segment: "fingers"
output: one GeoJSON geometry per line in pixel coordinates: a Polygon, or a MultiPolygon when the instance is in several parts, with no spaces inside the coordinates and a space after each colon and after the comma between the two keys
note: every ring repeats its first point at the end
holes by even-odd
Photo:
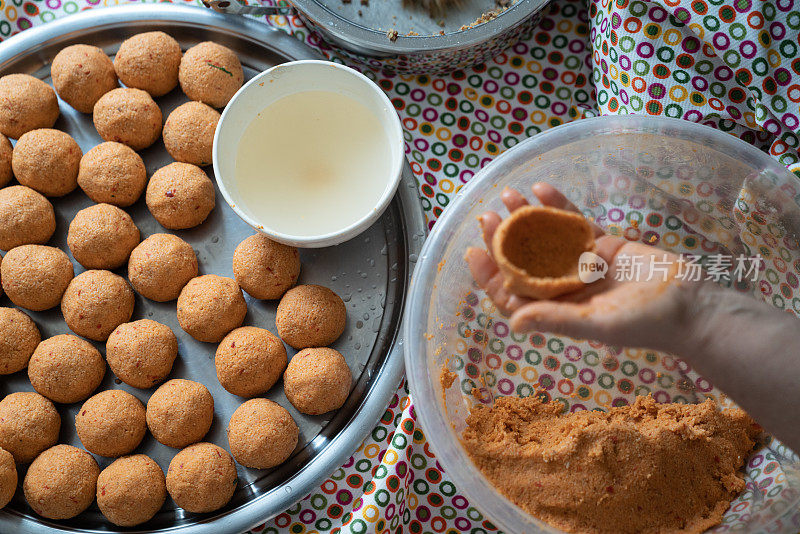
{"type": "Polygon", "coordinates": [[[595,253],[608,263],[610,265],[612,264],[621,247],[627,243],[626,239],[612,236],[602,235],[595,241],[596,245],[595,253]]]}
{"type": "Polygon", "coordinates": [[[521,207],[526,206],[529,204],[523,195],[518,191],[514,189],[506,187],[501,194],[501,199],[509,212],[512,212],[521,207]]]}
{"type": "Polygon", "coordinates": [[[494,261],[485,250],[473,247],[471,247],[466,250],[465,258],[473,278],[480,287],[485,289],[492,277],[500,273],[494,261]]]}
{"type": "MultiPolygon", "coordinates": [[[[533,193],[542,205],[575,212],[581,213],[579,209],[570,201],[563,194],[550,184],[543,182],[537,182],[531,188],[533,193]]],[[[591,225],[596,237],[604,235],[604,231],[597,225],[590,221],[591,225]]]]}
{"type": "Polygon", "coordinates": [[[603,329],[594,318],[591,305],[564,302],[542,301],[535,301],[519,308],[512,316],[510,322],[512,330],[516,332],[541,331],[564,335],[579,339],[589,339],[604,342],[603,329]]]}
{"type": "Polygon", "coordinates": [[[531,188],[533,193],[542,204],[543,205],[575,212],[579,212],[578,208],[563,195],[563,194],[550,184],[543,182],[536,182],[531,188]]]}
{"type": "Polygon", "coordinates": [[[530,302],[530,300],[510,293],[505,288],[503,275],[499,271],[494,261],[485,250],[473,247],[467,250],[465,257],[474,280],[487,294],[503,315],[507,315],[524,305],[530,302]]]}
{"type": "Polygon", "coordinates": [[[495,231],[502,221],[501,217],[495,212],[487,212],[478,217],[481,228],[484,242],[491,256],[492,251],[492,242],[495,231]]]}

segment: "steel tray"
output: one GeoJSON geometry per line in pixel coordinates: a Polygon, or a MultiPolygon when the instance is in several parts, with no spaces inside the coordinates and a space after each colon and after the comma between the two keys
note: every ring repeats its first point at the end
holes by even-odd
{"type": "MultiPolygon", "coordinates": [[[[338,412],[316,417],[301,415],[287,402],[280,382],[266,395],[288,409],[300,427],[300,443],[290,459],[274,470],[254,470],[238,466],[239,486],[228,506],[211,514],[190,514],[176,507],[170,499],[152,520],[138,528],[120,529],[106,521],[95,504],[73,520],[53,522],[39,517],[26,505],[21,489],[0,515],[0,533],[104,532],[237,533],[264,521],[302,499],[347,459],[377,422],[402,378],[403,360],[400,322],[412,265],[425,237],[426,228],[414,178],[407,163],[400,188],[383,217],[362,235],[337,247],[301,251],[303,268],[299,283],[315,283],[331,287],[345,300],[348,312],[347,330],[333,346],[344,354],[354,374],[354,385],[348,400],[338,412]]],[[[244,66],[246,78],[284,61],[319,57],[315,52],[285,33],[244,18],[221,15],[202,8],[155,4],[90,10],[26,31],[0,44],[0,75],[16,72],[30,73],[49,82],[50,61],[62,47],[77,43],[94,44],[113,56],[123,39],[142,31],[163,30],[176,38],[184,49],[204,40],[213,40],[235,49],[244,66]]],[[[204,383],[215,398],[215,421],[206,439],[227,449],[226,428],[231,414],[244,400],[225,391],[217,381],[213,361],[216,345],[198,342],[179,328],[174,302],[159,304],[137,296],[133,320],[147,317],[169,325],[179,338],[179,357],[169,378],[184,377],[204,383]]],[[[231,258],[235,246],[254,231],[235,215],[217,189],[217,205],[207,221],[193,230],[174,232],[194,246],[202,272],[232,276],[231,258]]],[[[55,126],[72,134],[85,152],[100,142],[89,115],[80,114],[61,101],[61,116],[55,126]]],[[[66,231],[74,214],[92,203],[79,189],[56,202],[57,230],[50,244],[66,250],[66,231]]],[[[246,296],[249,310],[245,323],[273,330],[276,302],[258,301],[246,296]]],[[[57,309],[31,315],[46,337],[70,332],[57,309]]],[[[128,210],[142,233],[142,238],[164,231],[150,215],[142,199],[128,210]]],[[[136,452],[148,454],[165,469],[176,450],[161,445],[149,433],[136,452]]],[[[61,442],[80,446],[73,424],[79,404],[57,406],[62,417],[61,442]]],[[[171,161],[160,141],[141,153],[149,174],[171,161]]],[[[0,397],[14,391],[32,389],[24,371],[0,379],[0,397]]],[[[100,389],[122,388],[146,402],[153,390],[140,390],[118,382],[109,369],[100,389]]],[[[165,116],[186,99],[178,89],[157,100],[165,116]]],[[[13,306],[6,296],[1,297],[0,306],[13,306]]],[[[96,457],[102,469],[111,459],[96,457]]],[[[85,270],[74,261],[76,274],[85,270]]],[[[26,470],[21,466],[20,485],[26,470]]],[[[116,272],[126,276],[125,266],[116,272]]]]}

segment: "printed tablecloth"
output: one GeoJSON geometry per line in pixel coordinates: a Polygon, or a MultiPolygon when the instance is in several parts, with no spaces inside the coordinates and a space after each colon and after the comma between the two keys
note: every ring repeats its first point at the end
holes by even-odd
{"type": "MultiPolygon", "coordinates": [[[[602,114],[647,114],[681,118],[726,131],[767,152],[800,176],[800,5],[793,0],[656,0],[556,0],[548,7],[540,24],[530,35],[487,64],[443,77],[385,75],[367,72],[391,98],[403,121],[407,156],[418,179],[422,204],[431,227],[459,190],[479,170],[502,151],[543,130],[575,119],[602,114]]],[[[357,533],[485,533],[497,530],[448,480],[416,422],[414,403],[403,383],[378,424],[350,459],[317,489],[294,506],[251,532],[260,533],[352,532],[357,533]]],[[[0,38],[87,8],[124,3],[117,0],[3,0],[0,4],[0,38]]],[[[329,49],[295,17],[272,16],[265,21],[292,34],[336,60],[329,49]]]]}

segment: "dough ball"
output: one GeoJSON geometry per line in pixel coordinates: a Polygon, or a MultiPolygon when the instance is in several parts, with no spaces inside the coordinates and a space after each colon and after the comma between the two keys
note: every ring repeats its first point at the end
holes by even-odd
{"type": "Polygon", "coordinates": [[[178,85],[178,70],[181,60],[181,48],[177,41],[165,33],[158,31],[139,33],[129,38],[122,43],[115,57],[113,65],[119,78],[126,86],[143,90],[147,92],[154,97],[165,95],[178,85]]]}
{"type": "Polygon", "coordinates": [[[166,121],[163,132],[163,139],[167,152],[177,161],[193,164],[201,167],[212,164],[212,149],[215,130],[221,114],[204,103],[191,101],[181,105],[171,112],[166,121]]]}
{"type": "Polygon", "coordinates": [[[0,78],[0,133],[12,139],[18,139],[27,132],[39,128],[51,128],[55,123],[59,115],[58,101],[54,90],[45,82],[26,74],[10,74],[0,78]]]}
{"type": "Polygon", "coordinates": [[[246,467],[261,469],[272,468],[284,462],[296,448],[298,442],[299,428],[287,410],[271,400],[258,397],[245,402],[235,410],[230,420],[227,431],[230,450],[237,462],[246,467]]]}
{"type": "Polygon", "coordinates": [[[352,378],[351,372],[342,354],[331,348],[306,348],[293,356],[284,374],[284,390],[287,398],[298,411],[305,414],[317,415],[341,408],[348,396],[351,388],[352,378]]]}
{"type": "Polygon", "coordinates": [[[221,342],[216,352],[215,363],[218,381],[230,393],[244,397],[253,397],[267,392],[280,377],[287,364],[287,353],[280,339],[267,330],[254,327],[241,327],[229,333],[221,342]]]}
{"type": "Polygon", "coordinates": [[[215,206],[215,194],[214,185],[203,170],[196,166],[187,163],[175,162],[161,168],[154,173],[147,187],[146,196],[146,203],[152,215],[162,226],[168,229],[187,229],[203,223],[215,206]]]}
{"type": "Polygon", "coordinates": [[[118,88],[110,91],[101,97],[95,105],[93,116],[94,125],[100,137],[106,141],[114,141],[122,143],[135,150],[139,150],[149,147],[159,138],[162,127],[162,115],[159,107],[148,93],[139,89],[129,88],[118,88]]]}
{"type": "Polygon", "coordinates": [[[110,457],[118,457],[132,452],[141,442],[147,430],[145,408],[137,398],[122,390],[107,390],[94,395],[85,401],[75,418],[76,431],[81,442],[88,451],[101,456],[110,457]]]}
{"type": "Polygon", "coordinates": [[[18,481],[18,477],[16,467],[13,456],[6,450],[0,448],[0,509],[6,506],[12,499],[16,491],[18,481]]]}
{"type": "Polygon", "coordinates": [[[61,423],[60,415],[51,401],[38,393],[32,392],[16,392],[8,395],[0,401],[0,447],[11,453],[17,463],[29,463],[43,451],[57,443],[59,435],[61,423]]]}
{"type": "Polygon", "coordinates": [[[5,187],[10,182],[13,177],[12,166],[12,154],[13,148],[8,138],[0,133],[0,187],[5,187]]]}
{"type": "Polygon", "coordinates": [[[238,283],[248,294],[258,299],[275,299],[279,298],[296,283],[300,273],[301,264],[297,248],[276,242],[261,234],[257,234],[247,238],[238,245],[234,252],[233,259],[233,271],[238,283]]]}
{"type": "Polygon", "coordinates": [[[241,290],[236,282],[232,279],[215,275],[205,275],[193,279],[187,283],[181,292],[177,302],[177,316],[181,327],[194,338],[200,341],[212,343],[218,343],[226,335],[234,329],[242,325],[247,312],[247,307],[241,290]]]}
{"type": "Polygon", "coordinates": [[[95,499],[96,485],[100,469],[94,458],[87,451],[68,445],[58,444],[41,453],[30,466],[24,479],[23,488],[27,502],[37,514],[50,519],[68,519],[76,516],[87,509],[95,499]]]}
{"type": "Polygon", "coordinates": [[[62,49],[56,56],[51,65],[51,73],[53,85],[61,98],[74,108],[83,113],[92,113],[95,104],[104,94],[118,86],[114,65],[109,57],[98,47],[82,44],[75,44],[62,49]]]}
{"type": "Polygon", "coordinates": [[[149,388],[165,379],[169,374],[178,353],[177,337],[168,326],[148,319],[122,324],[115,329],[109,337],[106,344],[106,359],[111,369],[117,377],[128,385],[139,388],[149,388]]]}
{"type": "Polygon", "coordinates": [[[74,275],[73,267],[67,255],[58,248],[40,245],[22,245],[8,252],[0,265],[0,279],[3,289],[11,301],[18,306],[35,311],[42,311],[57,306],[74,275]]]}
{"type": "Polygon", "coordinates": [[[203,384],[185,379],[172,379],[160,386],[152,395],[147,404],[146,415],[147,425],[154,437],[163,444],[175,448],[182,448],[201,440],[209,431],[213,420],[214,410],[214,399],[208,390],[203,384]]]}
{"type": "Polygon", "coordinates": [[[21,136],[14,148],[12,158],[13,173],[21,185],[27,186],[46,196],[60,197],[72,192],[77,186],[78,169],[83,154],[77,142],[68,134],[59,130],[42,128],[30,131],[21,136]]]}
{"type": "Polygon", "coordinates": [[[242,66],[236,54],[230,48],[208,41],[197,44],[186,51],[180,63],[179,79],[182,90],[190,100],[199,101],[216,108],[224,107],[243,84],[244,78],[242,66]]]}
{"type": "Polygon", "coordinates": [[[65,321],[71,330],[77,334],[96,341],[106,341],[113,330],[123,323],[128,322],[132,316],[135,301],[133,292],[124,278],[105,270],[89,270],[75,277],[64,292],[61,308],[65,321]]]}
{"type": "Polygon", "coordinates": [[[137,246],[131,254],[128,266],[128,277],[133,288],[144,297],[157,302],[164,302],[177,299],[182,289],[190,280],[198,275],[198,261],[195,253],[191,246],[179,237],[171,234],[153,234],[137,246]]]}
{"type": "Polygon", "coordinates": [[[18,246],[28,244],[44,244],[51,238],[55,230],[55,216],[52,204],[41,194],[28,187],[17,185],[0,189],[0,249],[8,251],[18,246]]]}
{"type": "Polygon", "coordinates": [[[147,179],[145,166],[142,159],[133,149],[121,143],[113,142],[104,142],[94,147],[81,158],[77,182],[86,195],[96,203],[106,203],[121,207],[126,207],[135,203],[144,191],[147,179]]]}
{"type": "Polygon", "coordinates": [[[126,263],[133,249],[140,243],[140,233],[129,214],[117,207],[109,204],[96,204],[78,212],[70,224],[67,239],[67,243],[74,258],[84,267],[88,269],[114,269],[126,263]]]}
{"type": "Polygon", "coordinates": [[[22,311],[12,308],[0,307],[0,375],[6,375],[14,373],[27,367],[29,359],[41,340],[40,333],[36,325],[30,317],[22,311]]]}
{"type": "Polygon", "coordinates": [[[97,504],[104,516],[115,525],[128,527],[138,525],[151,519],[163,506],[167,496],[165,476],[159,465],[146,455],[138,454],[117,459],[99,474],[97,485],[97,504]]]}
{"type": "Polygon", "coordinates": [[[276,317],[276,327],[281,338],[291,346],[297,349],[326,346],[337,340],[344,330],[346,319],[346,308],[342,299],[331,290],[325,287],[317,285],[300,285],[288,291],[283,297],[278,305],[276,317]]]}
{"type": "Polygon", "coordinates": [[[69,404],[85,400],[100,384],[105,374],[105,363],[99,351],[87,341],[72,335],[58,335],[42,341],[34,352],[29,362],[28,373],[31,384],[37,392],[55,402],[69,404]]]}
{"type": "Polygon", "coordinates": [[[166,478],[167,490],[177,505],[191,513],[204,513],[214,511],[226,505],[233,495],[237,484],[237,474],[234,462],[229,453],[216,445],[209,443],[198,443],[180,451],[170,462],[166,478]]]}

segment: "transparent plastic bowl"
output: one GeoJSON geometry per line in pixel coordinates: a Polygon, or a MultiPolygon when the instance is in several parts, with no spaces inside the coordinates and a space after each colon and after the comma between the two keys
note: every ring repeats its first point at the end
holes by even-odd
{"type": "MultiPolygon", "coordinates": [[[[421,425],[449,479],[505,533],[559,532],[521,510],[496,491],[474,466],[458,441],[471,405],[477,400],[469,393],[477,386],[485,403],[504,395],[526,396],[540,388],[552,399],[565,402],[571,410],[603,408],[629,403],[638,395],[652,393],[658,402],[700,402],[710,395],[725,405],[732,404],[708,380],[694,373],[688,363],[666,354],[637,349],[617,349],[542,332],[522,336],[509,331],[507,321],[474,284],[463,258],[466,247],[483,244],[476,217],[490,208],[503,213],[500,193],[505,186],[517,188],[530,198],[530,185],[538,181],[550,182],[609,233],[644,242],[678,253],[762,255],[766,265],[756,282],[733,284],[732,290],[744,291],[800,315],[800,247],[800,181],[767,155],[731,135],[686,121],[642,116],[608,116],[577,121],[548,130],[504,152],[465,185],[454,202],[438,220],[421,253],[412,283],[405,324],[407,375],[421,425]],[[439,378],[443,364],[459,376],[444,396],[439,378]]],[[[747,486],[713,532],[745,532],[796,533],[800,528],[800,464],[797,454],[767,436],[745,464],[747,486]]],[[[767,354],[752,355],[755,363],[767,354]]]]}

